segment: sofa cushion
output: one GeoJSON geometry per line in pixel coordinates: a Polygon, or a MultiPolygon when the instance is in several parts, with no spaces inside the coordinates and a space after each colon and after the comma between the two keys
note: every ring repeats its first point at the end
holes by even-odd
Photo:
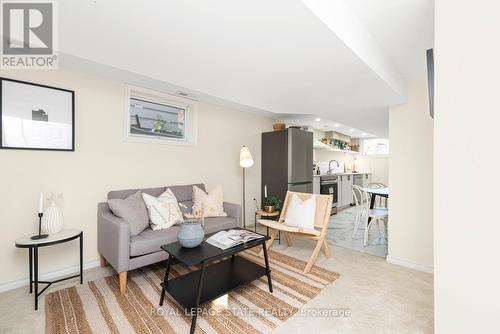
{"type": "Polygon", "coordinates": [[[178,223],[183,223],[183,217],[179,207],[179,205],[174,195],[170,189],[168,189],[157,198],[145,193],[141,193],[148,210],[150,221],[150,226],[152,230],[160,230],[168,228],[178,223]]]}
{"type": "MultiPolygon", "coordinates": [[[[156,252],[161,250],[160,246],[169,243],[177,241],[177,237],[180,227],[176,225],[163,230],[154,231],[148,228],[138,235],[131,237],[130,244],[130,256],[134,257],[156,252]]],[[[215,217],[211,218],[205,218],[204,230],[206,234],[232,228],[238,227],[236,219],[229,217],[215,217]]]]}
{"type": "Polygon", "coordinates": [[[205,234],[216,232],[222,230],[238,227],[236,219],[232,217],[210,217],[204,219],[204,228],[205,234]]]}
{"type": "Polygon", "coordinates": [[[150,228],[145,229],[143,232],[136,236],[131,237],[130,244],[130,256],[138,256],[142,255],[156,252],[161,250],[159,246],[177,241],[177,236],[180,226],[173,226],[166,229],[154,231],[150,228]]]}
{"type": "Polygon", "coordinates": [[[115,216],[122,218],[129,223],[130,229],[130,234],[133,236],[140,234],[141,232],[149,226],[149,218],[146,206],[144,202],[140,191],[138,191],[124,199],[109,199],[108,204],[111,210],[115,216]]]}
{"type": "Polygon", "coordinates": [[[173,186],[169,187],[172,191],[177,199],[178,202],[192,201],[193,197],[193,186],[195,186],[205,191],[205,187],[204,184],[192,184],[194,185],[189,185],[173,186]]]}
{"type": "Polygon", "coordinates": [[[205,186],[202,184],[194,184],[190,185],[183,185],[164,187],[149,188],[137,189],[130,189],[114,191],[110,191],[108,194],[108,199],[124,199],[138,191],[149,194],[150,195],[156,197],[160,196],[167,188],[170,188],[179,202],[190,201],[192,200],[192,186],[194,185],[198,187],[203,190],[205,190],[205,186]]]}
{"type": "Polygon", "coordinates": [[[202,215],[206,217],[213,217],[228,216],[224,211],[223,204],[223,195],[222,186],[219,185],[215,187],[207,193],[203,190],[199,189],[197,186],[193,186],[193,213],[198,216],[202,215]]]}

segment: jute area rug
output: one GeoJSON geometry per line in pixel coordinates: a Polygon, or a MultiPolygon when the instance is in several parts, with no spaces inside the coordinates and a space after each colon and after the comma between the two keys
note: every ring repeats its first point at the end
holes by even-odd
{"type": "MultiPolygon", "coordinates": [[[[50,293],[45,298],[46,332],[54,334],[72,333],[190,333],[191,314],[180,308],[167,292],[163,306],[159,308],[159,302],[165,266],[161,263],[129,272],[126,295],[120,296],[118,276],[110,276],[50,293]]],[[[265,276],[222,297],[206,305],[198,311],[196,333],[269,333],[296,313],[306,303],[317,295],[323,288],[337,279],[339,274],[316,266],[306,275],[302,274],[305,262],[275,251],[269,251],[269,259],[272,272],[273,294],[268,291],[267,279],[265,276]]],[[[171,269],[170,277],[181,275],[194,269],[177,263],[171,269]]],[[[263,259],[250,250],[239,254],[250,260],[263,265],[263,259]]]]}

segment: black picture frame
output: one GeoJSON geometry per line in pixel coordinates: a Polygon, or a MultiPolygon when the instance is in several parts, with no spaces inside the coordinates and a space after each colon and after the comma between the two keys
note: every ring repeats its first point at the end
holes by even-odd
{"type": "Polygon", "coordinates": [[[53,151],[58,151],[75,152],[75,91],[67,89],[46,85],[18,80],[2,77],[0,77],[0,149],[23,150],[30,150],[53,151]],[[4,100],[3,91],[4,83],[5,81],[34,86],[51,90],[56,90],[66,92],[71,94],[71,148],[56,148],[34,147],[19,147],[5,146],[3,142],[3,133],[4,129],[3,118],[3,104],[4,100]]]}

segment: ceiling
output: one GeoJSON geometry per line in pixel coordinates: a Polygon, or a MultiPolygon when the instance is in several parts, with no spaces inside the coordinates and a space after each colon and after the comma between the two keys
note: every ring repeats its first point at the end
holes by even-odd
{"type": "Polygon", "coordinates": [[[386,52],[402,75],[409,80],[426,80],[426,65],[425,50],[432,48],[434,44],[434,0],[349,0],[349,4],[366,28],[386,52]]]}
{"type": "Polygon", "coordinates": [[[319,117],[329,122],[336,122],[376,136],[386,136],[388,124],[387,106],[402,103],[406,100],[406,80],[423,76],[421,60],[432,36],[432,0],[351,0],[348,5],[344,0],[255,0],[251,1],[231,0],[167,0],[161,1],[87,0],[87,1],[58,1],[60,66],[80,68],[153,89],[159,89],[174,93],[181,91],[189,93],[192,98],[224,105],[242,110],[269,115],[281,120],[293,119],[302,124],[301,117],[319,117]]]}

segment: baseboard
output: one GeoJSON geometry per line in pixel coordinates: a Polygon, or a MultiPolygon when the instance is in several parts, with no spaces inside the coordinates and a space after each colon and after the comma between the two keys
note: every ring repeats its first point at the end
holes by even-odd
{"type": "MultiPolygon", "coordinates": [[[[59,278],[76,273],[80,271],[79,265],[75,265],[70,267],[50,272],[40,275],[39,280],[51,280],[59,278]]],[[[29,277],[21,279],[3,283],[0,284],[0,292],[6,291],[29,285],[29,277]]],[[[100,261],[97,260],[84,263],[83,268],[85,270],[97,267],[100,265],[100,261]]]]}
{"type": "Polygon", "coordinates": [[[388,255],[386,261],[389,263],[398,265],[424,272],[433,274],[434,273],[433,266],[424,265],[416,263],[396,257],[388,255]]]}

